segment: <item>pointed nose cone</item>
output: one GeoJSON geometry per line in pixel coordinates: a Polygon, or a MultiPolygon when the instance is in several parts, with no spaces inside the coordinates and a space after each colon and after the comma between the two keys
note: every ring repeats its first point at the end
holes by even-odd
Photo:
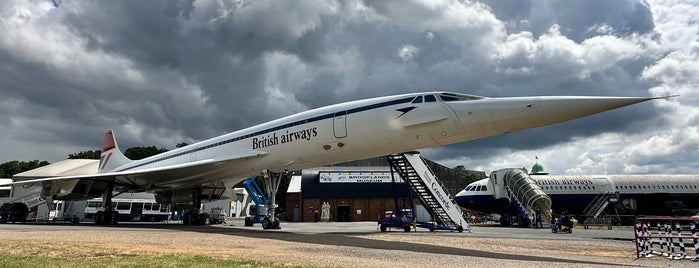
{"type": "Polygon", "coordinates": [[[657,98],[652,97],[589,97],[585,96],[581,97],[541,97],[539,103],[534,105],[534,114],[538,114],[533,118],[540,120],[541,125],[545,125],[557,123],[583,117],[610,110],[650,100],[657,98]]]}
{"type": "Polygon", "coordinates": [[[660,97],[606,97],[584,96],[541,96],[539,97],[524,97],[490,98],[454,103],[449,106],[456,112],[466,131],[464,135],[459,135],[440,140],[443,144],[479,138],[559,123],[626,106],[658,98],[660,97]]]}

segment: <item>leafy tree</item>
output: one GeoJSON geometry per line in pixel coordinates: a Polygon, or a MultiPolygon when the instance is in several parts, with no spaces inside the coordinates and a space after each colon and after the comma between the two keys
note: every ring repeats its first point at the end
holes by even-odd
{"type": "Polygon", "coordinates": [[[185,142],[181,142],[181,143],[176,144],[176,148],[180,148],[188,145],[189,144],[185,142]]]}
{"type": "Polygon", "coordinates": [[[101,154],[101,150],[89,150],[87,151],[82,151],[78,153],[70,154],[69,154],[67,159],[100,159],[101,154]]]}
{"type": "Polygon", "coordinates": [[[162,148],[158,148],[155,146],[149,146],[147,147],[132,147],[127,149],[124,153],[124,155],[130,159],[135,160],[137,160],[145,158],[161,153],[168,151],[167,149],[162,148]]]}
{"type": "Polygon", "coordinates": [[[0,164],[0,177],[7,178],[14,176],[16,174],[44,166],[49,165],[49,162],[45,161],[34,160],[32,161],[26,161],[28,162],[20,161],[11,161],[0,164]]]}

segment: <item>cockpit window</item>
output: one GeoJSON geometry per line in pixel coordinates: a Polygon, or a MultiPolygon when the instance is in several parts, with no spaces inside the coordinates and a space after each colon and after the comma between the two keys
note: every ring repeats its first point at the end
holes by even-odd
{"type": "Polygon", "coordinates": [[[487,191],[487,186],[485,185],[483,185],[481,190],[483,191],[487,191]]]}
{"type": "Polygon", "coordinates": [[[423,98],[421,97],[423,96],[418,96],[411,102],[414,103],[422,103],[423,98]]]}
{"type": "Polygon", "coordinates": [[[435,96],[433,95],[426,95],[425,98],[425,102],[435,102],[436,100],[435,96]]]}
{"type": "Polygon", "coordinates": [[[445,92],[446,93],[441,93],[439,96],[441,100],[445,102],[456,101],[461,101],[472,100],[483,99],[483,97],[471,95],[463,94],[459,94],[455,93],[445,92]]]}

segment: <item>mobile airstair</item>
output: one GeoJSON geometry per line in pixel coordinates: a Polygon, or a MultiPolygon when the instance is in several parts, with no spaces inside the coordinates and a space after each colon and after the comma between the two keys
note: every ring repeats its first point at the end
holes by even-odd
{"type": "Polygon", "coordinates": [[[607,226],[608,230],[612,228],[612,218],[616,218],[617,221],[621,221],[620,220],[617,209],[617,205],[619,198],[619,192],[605,192],[596,196],[586,208],[583,212],[585,216],[585,222],[584,227],[587,229],[589,225],[607,226]],[[614,215],[608,215],[604,213],[606,209],[610,205],[614,205],[614,215]]]}
{"type": "Polygon", "coordinates": [[[551,206],[552,202],[550,198],[523,169],[508,169],[505,173],[504,178],[508,197],[511,203],[522,216],[525,226],[531,226],[531,221],[537,208],[545,214],[547,219],[550,219],[551,206]]]}
{"type": "Polygon", "coordinates": [[[609,198],[613,196],[613,193],[605,192],[607,193],[602,193],[596,196],[590,204],[586,208],[583,213],[588,217],[595,218],[599,217],[609,204],[611,199],[609,198]]]}
{"type": "Polygon", "coordinates": [[[420,200],[424,207],[435,219],[437,226],[432,227],[436,229],[455,230],[461,232],[465,230],[470,231],[470,227],[464,218],[460,207],[456,205],[451,196],[434,174],[425,163],[418,152],[403,153],[387,155],[387,158],[393,170],[395,170],[405,182],[409,184],[415,196],[420,200]]]}

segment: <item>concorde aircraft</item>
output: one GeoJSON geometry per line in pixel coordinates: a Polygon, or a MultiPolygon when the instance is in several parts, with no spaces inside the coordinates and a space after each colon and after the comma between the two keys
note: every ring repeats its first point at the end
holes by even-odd
{"type": "MultiPolygon", "coordinates": [[[[694,215],[699,207],[699,174],[645,174],[623,175],[561,175],[533,174],[529,177],[550,199],[553,212],[559,214],[565,212],[570,215],[576,215],[580,217],[597,216],[603,214],[613,215],[616,220],[623,220],[628,223],[636,216],[643,215],[677,215],[681,216],[694,215]],[[594,207],[596,198],[600,200],[612,201],[606,204],[600,203],[600,210],[595,211],[594,207]]],[[[490,178],[479,180],[470,184],[457,194],[454,198],[458,205],[464,208],[487,213],[497,213],[506,214],[506,211],[515,211],[504,192],[506,183],[494,183],[495,177],[491,174],[490,178]]]]}
{"type": "Polygon", "coordinates": [[[121,153],[112,130],[105,132],[98,174],[56,177],[24,181],[20,183],[39,183],[43,186],[42,195],[54,200],[80,200],[102,196],[107,205],[113,192],[154,192],[161,201],[176,202],[204,197],[208,199],[227,198],[228,189],[249,177],[259,175],[263,172],[280,173],[286,170],[294,170],[454,143],[557,123],[657,98],[653,97],[620,97],[554,96],[493,98],[446,92],[425,92],[372,98],[331,105],[306,111],[209,139],[136,161],[129,160],[121,153]]]}

